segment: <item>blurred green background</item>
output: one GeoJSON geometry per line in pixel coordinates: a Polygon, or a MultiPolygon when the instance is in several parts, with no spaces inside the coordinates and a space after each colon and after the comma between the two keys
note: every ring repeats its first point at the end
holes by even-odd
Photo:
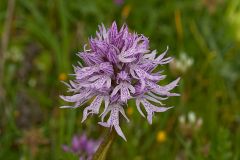
{"type": "Polygon", "coordinates": [[[218,160],[240,160],[240,154],[240,14],[240,0],[147,0],[95,0],[0,0],[0,34],[1,38],[0,65],[0,160],[11,160],[52,159],[50,160],[80,159],[76,156],[62,151],[61,144],[70,144],[73,135],[85,132],[88,136],[96,139],[104,135],[104,129],[96,124],[100,117],[94,116],[81,125],[82,107],[74,110],[58,108],[66,102],[60,101],[59,94],[66,94],[66,87],[59,81],[73,78],[67,74],[73,73],[72,64],[76,64],[79,59],[75,54],[83,49],[83,45],[88,42],[88,37],[94,36],[98,25],[103,23],[108,27],[115,19],[120,27],[125,21],[131,30],[149,37],[151,49],[157,49],[160,53],[165,50],[166,46],[170,46],[169,55],[176,59],[164,69],[168,77],[163,83],[167,83],[181,75],[181,82],[175,91],[181,93],[181,97],[170,98],[167,104],[176,106],[168,112],[155,114],[153,124],[149,125],[140,115],[131,101],[126,112],[131,121],[121,125],[128,141],[126,142],[119,137],[115,140],[107,159],[124,160],[156,160],[160,159],[169,160],[199,160],[203,159],[218,160]]]}

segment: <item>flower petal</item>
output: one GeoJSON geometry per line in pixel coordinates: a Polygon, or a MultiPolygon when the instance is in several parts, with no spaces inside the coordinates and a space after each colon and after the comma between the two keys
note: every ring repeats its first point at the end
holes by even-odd
{"type": "Polygon", "coordinates": [[[117,94],[117,92],[121,89],[121,85],[117,85],[113,90],[111,94],[111,98],[112,97],[117,94]]]}
{"type": "Polygon", "coordinates": [[[127,58],[121,55],[118,55],[119,62],[120,61],[124,63],[129,63],[134,61],[135,60],[137,59],[135,57],[131,57],[127,58]]]}
{"type": "Polygon", "coordinates": [[[66,96],[60,95],[60,98],[64,100],[64,101],[71,102],[76,102],[83,98],[84,96],[81,92],[80,94],[76,94],[72,96],[66,96]]]}
{"type": "Polygon", "coordinates": [[[167,49],[154,60],[156,61],[161,61],[168,51],[169,47],[167,45],[167,49]]]}
{"type": "Polygon", "coordinates": [[[180,78],[179,78],[169,84],[164,86],[161,86],[155,83],[150,81],[146,81],[146,83],[151,90],[155,93],[156,93],[160,95],[167,96],[179,96],[179,94],[173,93],[168,92],[173,89],[175,86],[176,88],[178,81],[179,83],[180,78]]]}
{"type": "MultiPolygon", "coordinates": [[[[105,96],[104,99],[104,101],[105,105],[104,110],[101,114],[100,116],[102,116],[106,111],[110,103],[110,99],[109,96],[105,96]]],[[[104,117],[103,116],[103,118],[104,118],[104,117]]]]}
{"type": "Polygon", "coordinates": [[[125,136],[122,131],[119,125],[120,124],[116,124],[115,126],[114,124],[114,127],[118,135],[122,137],[125,141],[127,141],[125,136]]]}
{"type": "Polygon", "coordinates": [[[127,86],[126,85],[122,85],[121,90],[120,94],[121,93],[120,99],[121,97],[121,101],[125,102],[131,97],[130,94],[130,93],[127,86]]]}
{"type": "Polygon", "coordinates": [[[156,112],[164,112],[173,107],[158,107],[148,102],[147,100],[143,99],[142,98],[141,102],[145,108],[147,112],[147,117],[149,124],[152,124],[152,117],[155,111],[156,112]]]}
{"type": "Polygon", "coordinates": [[[83,114],[82,122],[86,120],[87,116],[91,113],[93,114],[97,114],[99,113],[99,109],[101,105],[103,98],[102,96],[97,96],[89,106],[84,109],[83,114]]]}
{"type": "Polygon", "coordinates": [[[140,102],[140,100],[138,99],[136,99],[136,103],[137,109],[141,115],[145,118],[145,116],[141,109],[140,102]]]}
{"type": "Polygon", "coordinates": [[[101,122],[97,123],[105,127],[114,127],[118,135],[121,136],[126,142],[126,138],[123,133],[119,125],[119,113],[121,113],[128,121],[128,118],[127,118],[123,109],[121,105],[117,104],[114,104],[109,106],[106,113],[104,113],[104,117],[110,110],[111,112],[109,118],[107,121],[108,122],[101,122]]]}
{"type": "Polygon", "coordinates": [[[155,59],[157,52],[158,51],[154,50],[149,54],[145,54],[143,57],[143,58],[153,60],[155,59]]]}

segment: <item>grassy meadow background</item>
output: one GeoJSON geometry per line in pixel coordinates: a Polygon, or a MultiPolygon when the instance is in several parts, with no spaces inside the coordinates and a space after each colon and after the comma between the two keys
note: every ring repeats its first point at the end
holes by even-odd
{"type": "Polygon", "coordinates": [[[58,108],[65,103],[58,96],[66,93],[66,88],[60,81],[67,81],[73,78],[69,74],[73,73],[72,64],[76,64],[79,59],[75,53],[82,50],[84,44],[88,42],[88,37],[94,36],[99,24],[103,23],[108,27],[115,19],[119,27],[126,22],[131,30],[149,37],[151,49],[157,49],[160,53],[169,46],[168,56],[175,57],[175,61],[163,68],[168,76],[161,84],[165,84],[181,76],[181,82],[175,91],[181,93],[181,97],[172,97],[165,103],[176,107],[167,112],[155,114],[152,126],[138,113],[133,102],[129,102],[127,113],[131,123],[125,122],[121,125],[128,141],[126,142],[119,137],[117,137],[108,155],[108,160],[200,160],[204,159],[215,160],[240,160],[240,154],[240,4],[240,0],[135,0],[67,0],[0,0],[0,35],[1,39],[0,66],[0,160],[76,160],[80,158],[72,154],[63,152],[61,144],[71,144],[72,135],[85,133],[92,138],[97,139],[104,136],[105,129],[97,124],[99,117],[94,115],[82,124],[81,122],[83,106],[75,110],[58,108]]]}

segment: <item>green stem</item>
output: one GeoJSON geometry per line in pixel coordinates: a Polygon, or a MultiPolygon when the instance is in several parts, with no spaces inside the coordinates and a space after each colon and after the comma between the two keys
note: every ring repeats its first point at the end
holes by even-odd
{"type": "Polygon", "coordinates": [[[116,135],[116,134],[115,130],[111,130],[110,133],[107,134],[105,138],[100,145],[97,150],[93,157],[93,160],[105,160],[106,158],[107,153],[109,149],[110,148],[113,141],[116,135]]]}

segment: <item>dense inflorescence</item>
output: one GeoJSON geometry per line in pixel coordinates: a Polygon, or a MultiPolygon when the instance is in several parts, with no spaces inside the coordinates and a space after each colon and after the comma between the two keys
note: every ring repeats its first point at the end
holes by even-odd
{"type": "Polygon", "coordinates": [[[84,67],[80,62],[79,65],[74,67],[75,75],[74,73],[75,79],[66,84],[69,88],[69,92],[73,92],[73,96],[61,96],[62,99],[66,101],[76,103],[72,106],[62,106],[62,108],[76,108],[91,100],[91,104],[85,108],[84,107],[82,122],[87,118],[89,114],[99,114],[101,104],[104,103],[104,108],[102,113],[101,111],[101,122],[98,123],[105,127],[114,127],[116,131],[122,138],[126,139],[119,125],[119,116],[122,115],[128,121],[129,121],[125,113],[125,109],[127,106],[127,101],[130,99],[135,99],[137,109],[144,118],[145,116],[141,109],[141,104],[146,111],[147,119],[150,124],[152,123],[152,117],[155,112],[164,112],[172,107],[167,107],[161,102],[171,96],[176,96],[180,95],[169,91],[176,87],[179,81],[179,78],[169,84],[164,86],[158,85],[158,82],[166,77],[161,71],[156,71],[157,66],[169,63],[173,59],[170,57],[164,58],[168,49],[163,53],[157,56],[156,50],[152,51],[149,50],[149,40],[144,35],[140,35],[136,33],[130,33],[127,26],[123,25],[119,31],[116,24],[114,21],[112,25],[108,30],[103,25],[99,26],[99,30],[96,34],[96,38],[90,38],[89,42],[90,46],[88,50],[84,45],[84,51],[77,54],[84,61],[84,67]],[[105,118],[109,113],[109,118],[105,122],[105,118]]]}

